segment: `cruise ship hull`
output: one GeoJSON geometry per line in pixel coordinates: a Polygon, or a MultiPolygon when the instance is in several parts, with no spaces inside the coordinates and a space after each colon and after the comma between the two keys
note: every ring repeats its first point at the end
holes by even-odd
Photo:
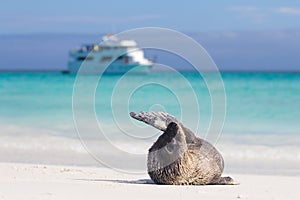
{"type": "Polygon", "coordinates": [[[113,63],[107,66],[96,65],[89,63],[81,62],[83,63],[69,63],[69,73],[72,74],[78,74],[76,73],[83,74],[123,74],[127,73],[134,74],[146,74],[150,73],[150,72],[152,65],[145,65],[137,63],[128,65],[116,64],[113,63]]]}

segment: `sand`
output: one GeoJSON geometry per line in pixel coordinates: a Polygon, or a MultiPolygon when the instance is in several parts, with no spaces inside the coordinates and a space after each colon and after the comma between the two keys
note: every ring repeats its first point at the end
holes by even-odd
{"type": "Polygon", "coordinates": [[[300,192],[299,188],[300,182],[300,177],[284,176],[229,174],[242,184],[231,186],[214,185],[204,186],[175,186],[157,185],[153,184],[146,173],[137,175],[117,172],[108,168],[98,167],[83,167],[44,165],[12,163],[0,163],[0,199],[73,199],[139,199],[216,199],[286,199],[300,199],[300,192]]]}

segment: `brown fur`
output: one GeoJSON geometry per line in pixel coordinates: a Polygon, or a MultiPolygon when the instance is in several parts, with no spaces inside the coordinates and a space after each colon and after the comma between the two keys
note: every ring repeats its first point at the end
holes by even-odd
{"type": "Polygon", "coordinates": [[[224,167],[224,162],[222,157],[215,147],[208,142],[195,136],[190,130],[185,127],[173,117],[165,113],[158,113],[152,112],[150,113],[142,112],[139,114],[131,113],[132,117],[149,124],[165,132],[163,133],[152,146],[149,150],[147,163],[148,173],[152,180],[157,184],[180,185],[196,185],[219,184],[236,184],[231,177],[221,177],[224,167]]]}

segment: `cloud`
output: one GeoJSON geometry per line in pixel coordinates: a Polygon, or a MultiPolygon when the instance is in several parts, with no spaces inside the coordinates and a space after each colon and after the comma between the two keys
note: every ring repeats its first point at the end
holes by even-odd
{"type": "MultiPolygon", "coordinates": [[[[44,24],[48,23],[63,24],[75,24],[79,23],[84,24],[111,24],[132,23],[141,22],[154,19],[158,19],[161,18],[161,15],[153,14],[147,14],[143,15],[128,16],[120,17],[104,17],[88,15],[82,16],[73,16],[69,15],[61,16],[44,16],[38,17],[30,15],[26,16],[15,16],[8,18],[12,21],[11,25],[17,24],[15,25],[17,26],[27,24],[44,24]]],[[[8,21],[6,17],[0,15],[0,23],[3,22],[8,21]]]]}
{"type": "Polygon", "coordinates": [[[148,14],[146,15],[142,15],[123,17],[109,17],[81,16],[60,16],[46,17],[42,17],[38,19],[41,21],[51,22],[70,23],[79,23],[77,22],[86,23],[126,23],[142,21],[161,18],[161,16],[159,15],[152,14],[148,14]]]}
{"type": "Polygon", "coordinates": [[[269,7],[265,8],[252,6],[230,6],[232,7],[227,7],[226,10],[240,13],[242,15],[250,15],[255,16],[259,14],[260,15],[264,13],[266,15],[270,15],[275,13],[291,15],[300,15],[300,8],[286,7],[271,8],[269,7]]]}
{"type": "Polygon", "coordinates": [[[257,7],[253,6],[231,6],[226,8],[226,10],[233,12],[234,12],[238,13],[238,17],[242,19],[247,19],[251,21],[253,23],[262,23],[266,21],[267,15],[262,8],[257,7]]]}
{"type": "Polygon", "coordinates": [[[276,13],[291,15],[300,15],[300,9],[296,8],[286,7],[281,7],[274,10],[276,13]]]}
{"type": "Polygon", "coordinates": [[[242,12],[251,12],[258,11],[259,9],[258,7],[250,6],[229,6],[231,7],[227,7],[227,10],[231,11],[242,12]]]}
{"type": "Polygon", "coordinates": [[[282,15],[300,16],[300,8],[286,7],[272,7],[265,7],[245,6],[230,6],[232,7],[227,7],[226,10],[236,13],[238,18],[240,19],[247,20],[253,23],[258,24],[266,23],[269,20],[275,15],[281,14],[282,15]]]}

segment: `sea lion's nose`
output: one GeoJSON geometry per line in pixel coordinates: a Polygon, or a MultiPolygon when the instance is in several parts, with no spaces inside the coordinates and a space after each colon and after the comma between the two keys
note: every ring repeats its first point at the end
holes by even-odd
{"type": "Polygon", "coordinates": [[[170,123],[169,123],[168,127],[172,129],[173,130],[178,130],[179,127],[177,123],[173,122],[172,122],[170,123]]]}

